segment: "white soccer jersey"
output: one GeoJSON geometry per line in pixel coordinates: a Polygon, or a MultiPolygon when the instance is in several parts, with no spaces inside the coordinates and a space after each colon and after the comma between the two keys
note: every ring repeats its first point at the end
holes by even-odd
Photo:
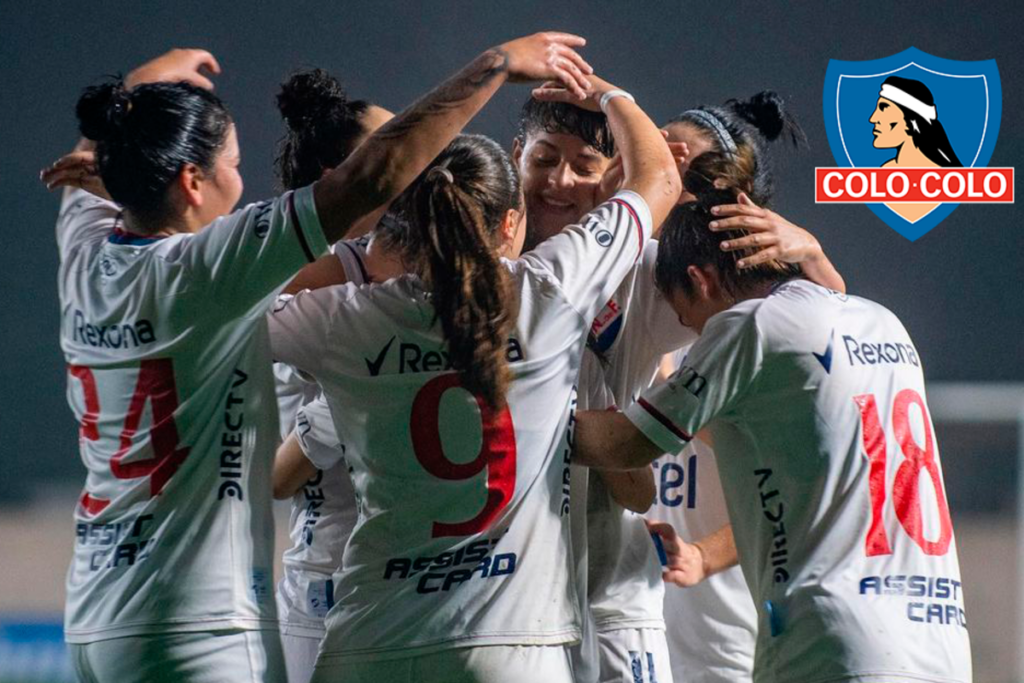
{"type": "MultiPolygon", "coordinates": [[[[609,405],[628,406],[654,381],[663,355],[690,344],[696,337],[695,331],[679,324],[678,317],[655,285],[654,273],[659,244],[651,239],[645,246],[643,255],[593,322],[584,369],[597,359],[590,354],[601,356],[599,373],[611,394],[610,401],[594,407],[604,408],[609,405]]],[[[622,508],[610,496],[597,475],[591,474],[588,501],[588,541],[591,584],[588,588],[591,609],[599,631],[620,628],[665,628],[662,617],[664,588],[655,548],[641,516],[622,508]]],[[[589,383],[592,373],[584,372],[580,381],[580,396],[594,396],[589,383]]]]}
{"type": "Polygon", "coordinates": [[[918,354],[904,328],[891,312],[870,301],[833,292],[803,280],[781,285],[767,298],[745,301],[712,318],[679,371],[666,384],[653,389],[625,413],[647,436],[667,451],[679,451],[697,429],[710,424],[741,563],[759,613],[754,681],[971,681],[971,660],[957,556],[918,354]]]}
{"type": "MultiPolygon", "coordinates": [[[[655,547],[642,515],[626,509],[614,500],[599,472],[590,473],[587,497],[588,585],[588,604],[597,633],[628,628],[663,629],[662,608],[664,589],[661,568],[655,547]]],[[[608,386],[601,362],[589,349],[584,355],[580,377],[580,410],[603,410],[615,407],[616,403],[608,386]]]]}
{"type": "MultiPolygon", "coordinates": [[[[737,566],[710,577],[696,586],[684,588],[666,585],[664,600],[664,617],[674,679],[688,683],[740,683],[751,680],[757,629],[757,613],[741,569],[737,566]]],[[[678,455],[665,455],[652,463],[657,489],[655,503],[645,516],[650,520],[670,523],[685,541],[695,541],[717,531],[730,522],[713,452],[707,444],[695,437],[678,455]]]]}
{"type": "Polygon", "coordinates": [[[329,408],[322,396],[298,409],[295,431],[303,452],[320,471],[293,495],[290,519],[290,537],[294,545],[283,554],[283,576],[278,586],[278,609],[282,634],[321,638],[324,633],[324,618],[334,601],[332,574],[341,567],[343,550],[357,519],[356,496],[343,455],[344,449],[338,438],[329,408]]]}
{"type": "Polygon", "coordinates": [[[80,453],[89,474],[76,512],[76,545],[67,578],[66,639],[76,644],[134,634],[238,628],[276,628],[272,583],[273,524],[270,500],[270,471],[278,430],[265,314],[279,288],[303,265],[327,248],[309,188],[270,201],[251,205],[217,220],[197,234],[146,240],[115,230],[119,207],[81,191],[66,192],[56,227],[60,257],[61,345],[68,363],[68,400],[80,426],[80,453]]]}
{"type": "Polygon", "coordinates": [[[279,358],[318,378],[328,399],[360,499],[360,517],[344,554],[344,570],[335,576],[336,604],[329,614],[320,659],[337,657],[387,659],[454,647],[500,644],[559,645],[579,639],[579,617],[569,555],[568,480],[575,388],[586,333],[597,311],[636,261],[651,230],[650,212],[640,195],[622,192],[518,261],[506,262],[518,301],[517,321],[506,351],[513,377],[507,396],[507,408],[488,418],[486,431],[481,431],[481,415],[492,412],[459,387],[459,376],[449,368],[442,335],[421,282],[412,275],[361,288],[349,285],[302,293],[272,317],[271,332],[279,358]]]}
{"type": "MultiPolygon", "coordinates": [[[[305,378],[293,368],[283,363],[273,363],[273,370],[278,411],[281,441],[285,440],[295,428],[297,415],[300,408],[314,399],[320,390],[316,382],[305,378]]],[[[275,305],[280,306],[286,305],[291,295],[281,295],[275,305]]]]}
{"type": "Polygon", "coordinates": [[[628,406],[654,382],[663,355],[691,344],[698,337],[695,331],[679,324],[678,316],[655,285],[654,274],[658,251],[658,242],[650,239],[645,246],[643,255],[593,321],[588,347],[603,359],[605,380],[618,406],[628,406]]]}
{"type": "MultiPolygon", "coordinates": [[[[296,426],[296,417],[299,409],[314,399],[319,393],[319,387],[316,382],[304,377],[292,367],[283,363],[274,363],[274,371],[276,394],[278,404],[281,440],[286,439],[296,426]]],[[[331,246],[331,250],[339,260],[345,270],[349,282],[359,285],[369,281],[364,261],[370,235],[365,235],[353,240],[342,240],[331,246]]],[[[275,306],[284,306],[292,295],[282,294],[275,306]]]]}
{"type": "MultiPolygon", "coordinates": [[[[291,415],[302,452],[320,471],[292,497],[289,534],[294,545],[283,554],[283,576],[278,585],[277,602],[282,634],[321,639],[325,631],[323,621],[333,601],[333,572],[340,568],[344,547],[356,521],[356,500],[346,464],[342,460],[344,453],[326,400],[321,396],[306,398],[311,387],[319,393],[319,385],[285,363],[275,363],[278,397],[282,420],[287,417],[281,395],[298,396],[301,403],[291,415]]],[[[355,285],[366,284],[368,277],[364,262],[368,236],[354,240],[343,240],[332,245],[331,250],[341,262],[349,282],[355,285]]],[[[288,305],[283,295],[277,305],[288,305]]]]}

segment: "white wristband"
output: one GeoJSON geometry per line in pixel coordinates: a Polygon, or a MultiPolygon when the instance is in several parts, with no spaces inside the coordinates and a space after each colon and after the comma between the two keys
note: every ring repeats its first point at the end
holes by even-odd
{"type": "Polygon", "coordinates": [[[623,97],[635,103],[635,98],[629,93],[620,89],[614,89],[604,93],[599,100],[599,107],[601,111],[606,113],[606,108],[609,102],[614,98],[619,97],[623,97]]]}

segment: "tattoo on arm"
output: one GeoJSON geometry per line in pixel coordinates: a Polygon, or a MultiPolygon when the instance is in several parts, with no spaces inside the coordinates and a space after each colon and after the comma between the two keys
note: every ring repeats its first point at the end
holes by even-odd
{"type": "Polygon", "coordinates": [[[390,140],[402,137],[411,129],[421,125],[426,120],[460,106],[478,91],[486,86],[499,75],[507,71],[508,65],[508,55],[498,47],[485,52],[457,74],[443,83],[412,105],[406,113],[393,119],[382,127],[376,134],[379,140],[390,140]]]}

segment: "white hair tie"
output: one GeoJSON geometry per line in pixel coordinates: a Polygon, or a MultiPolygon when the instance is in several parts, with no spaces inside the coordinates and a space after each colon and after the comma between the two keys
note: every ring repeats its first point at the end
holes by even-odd
{"type": "Polygon", "coordinates": [[[924,118],[928,123],[932,123],[937,117],[937,111],[935,105],[927,105],[922,101],[906,92],[890,84],[883,84],[880,91],[879,96],[906,108],[924,118]]]}

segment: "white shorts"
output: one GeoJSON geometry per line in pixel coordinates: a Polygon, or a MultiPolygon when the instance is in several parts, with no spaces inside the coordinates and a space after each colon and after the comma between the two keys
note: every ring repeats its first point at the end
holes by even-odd
{"type": "Polygon", "coordinates": [[[660,629],[637,629],[619,629],[597,633],[598,654],[600,663],[599,683],[673,683],[673,679],[665,631],[660,629]]]}
{"type": "Polygon", "coordinates": [[[451,683],[573,683],[567,647],[561,646],[481,646],[448,649],[428,654],[399,659],[360,661],[330,658],[318,660],[311,683],[451,683]]]}
{"type": "Polygon", "coordinates": [[[286,679],[278,631],[231,630],[212,632],[188,632],[121,637],[89,643],[69,644],[71,659],[80,683],[225,683],[278,683],[286,679]]]}
{"type": "Polygon", "coordinates": [[[291,635],[281,633],[281,641],[288,678],[288,683],[309,683],[316,660],[320,643],[323,638],[315,637],[291,635]]]}

